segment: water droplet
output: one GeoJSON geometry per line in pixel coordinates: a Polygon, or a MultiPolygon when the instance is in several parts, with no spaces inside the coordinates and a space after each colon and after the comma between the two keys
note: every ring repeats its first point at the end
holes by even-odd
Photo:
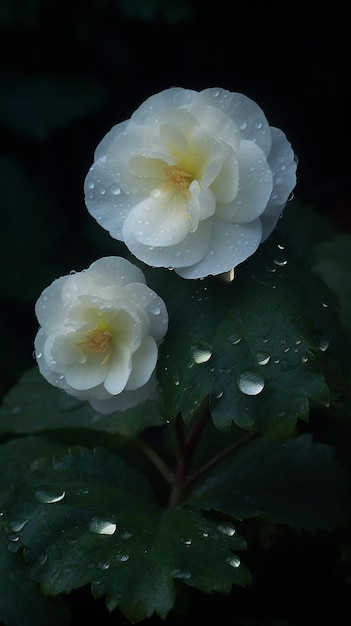
{"type": "Polygon", "coordinates": [[[22,520],[14,520],[9,522],[8,527],[10,530],[16,533],[20,532],[22,530],[29,520],[29,518],[26,518],[22,520]]]}
{"type": "Polygon", "coordinates": [[[48,555],[46,554],[42,554],[41,556],[40,554],[37,560],[40,566],[44,565],[48,558],[48,555]]]}
{"type": "Polygon", "coordinates": [[[228,337],[228,340],[231,344],[236,345],[240,342],[242,338],[239,334],[235,333],[231,333],[228,337]]]}
{"type": "Polygon", "coordinates": [[[102,517],[94,516],[90,521],[89,525],[89,529],[92,533],[102,535],[113,535],[117,529],[117,525],[114,516],[110,515],[102,517]]]}
{"type": "Polygon", "coordinates": [[[329,346],[329,339],[323,336],[319,337],[319,347],[321,351],[326,351],[329,346]]]}
{"type": "Polygon", "coordinates": [[[271,356],[263,352],[258,352],[256,355],[257,364],[263,366],[268,364],[271,358],[271,356]]]}
{"type": "Polygon", "coordinates": [[[10,533],[7,537],[8,541],[16,543],[19,539],[19,535],[18,535],[14,533],[10,533]]]}
{"type": "Polygon", "coordinates": [[[121,191],[120,187],[116,184],[115,184],[111,186],[110,190],[113,195],[119,195],[121,191]]]}
{"type": "Polygon", "coordinates": [[[118,553],[116,556],[116,560],[120,562],[124,562],[128,561],[130,557],[126,554],[118,553]]]}
{"type": "Polygon", "coordinates": [[[214,396],[216,399],[220,399],[223,396],[224,392],[223,388],[219,387],[214,391],[214,396]]]}
{"type": "Polygon", "coordinates": [[[234,535],[236,531],[233,525],[232,525],[228,523],[222,523],[224,524],[220,524],[217,528],[218,532],[227,536],[232,536],[234,535]]]}
{"type": "Polygon", "coordinates": [[[278,258],[274,258],[274,263],[279,266],[282,267],[286,265],[287,265],[287,260],[282,258],[283,259],[278,258]]]}
{"type": "Polygon", "coordinates": [[[182,542],[182,544],[187,546],[188,547],[192,544],[192,540],[190,538],[180,537],[179,540],[181,544],[182,542]]]}
{"type": "Polygon", "coordinates": [[[172,574],[174,578],[178,578],[180,579],[187,580],[191,578],[191,573],[188,571],[184,571],[177,569],[176,569],[172,571],[172,574]]]}
{"type": "Polygon", "coordinates": [[[18,552],[21,546],[20,544],[16,543],[9,543],[7,546],[8,551],[13,554],[18,552]]]}
{"type": "Polygon", "coordinates": [[[155,303],[150,306],[150,310],[153,315],[159,315],[161,311],[161,309],[159,305],[155,303]]]}
{"type": "Polygon", "coordinates": [[[190,349],[191,354],[193,362],[197,364],[205,363],[211,358],[212,354],[212,349],[209,345],[205,343],[199,342],[200,343],[193,344],[190,349]]]}
{"type": "Polygon", "coordinates": [[[65,491],[52,486],[46,486],[41,489],[37,490],[34,495],[36,501],[42,504],[47,504],[60,502],[65,496],[65,491]]]}
{"type": "Polygon", "coordinates": [[[232,567],[237,568],[239,567],[241,563],[240,559],[236,556],[233,555],[233,556],[227,558],[226,560],[227,564],[231,566],[232,567]]]}
{"type": "Polygon", "coordinates": [[[265,383],[263,377],[259,374],[255,372],[251,371],[245,371],[238,377],[237,382],[239,388],[241,392],[247,395],[257,395],[263,391],[265,383]]]}
{"type": "Polygon", "coordinates": [[[110,566],[111,565],[107,562],[100,562],[97,564],[97,568],[101,570],[107,570],[110,566]]]}

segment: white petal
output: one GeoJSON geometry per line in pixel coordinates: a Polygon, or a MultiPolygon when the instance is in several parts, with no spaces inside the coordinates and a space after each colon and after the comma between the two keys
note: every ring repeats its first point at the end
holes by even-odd
{"type": "Polygon", "coordinates": [[[117,284],[123,286],[130,283],[135,282],[145,283],[145,277],[141,269],[123,257],[107,256],[108,257],[103,257],[92,263],[89,268],[89,272],[95,272],[99,274],[100,280],[104,281],[105,284],[110,285],[117,284]]]}
{"type": "Polygon", "coordinates": [[[123,411],[136,406],[148,399],[151,396],[155,394],[157,381],[155,376],[152,376],[148,382],[141,388],[131,391],[125,391],[115,396],[111,396],[107,399],[100,399],[92,398],[88,400],[91,406],[100,413],[108,415],[117,411],[123,411]]]}
{"type": "Polygon", "coordinates": [[[257,103],[243,94],[229,91],[219,88],[209,88],[200,92],[201,102],[217,107],[233,120],[238,127],[241,133],[241,137],[244,139],[254,140],[268,156],[271,148],[271,136],[268,122],[264,113],[257,103]]]}
{"type": "Polygon", "coordinates": [[[226,144],[222,143],[220,147],[221,149],[221,167],[216,178],[211,185],[211,189],[215,196],[218,203],[223,204],[231,202],[235,199],[238,193],[239,183],[239,167],[237,154],[229,147],[226,144]]]}
{"type": "Polygon", "coordinates": [[[187,199],[185,194],[180,192],[174,193],[160,192],[158,197],[151,197],[139,203],[130,213],[124,222],[123,233],[126,242],[132,237],[142,244],[148,246],[155,246],[159,247],[168,246],[173,246],[181,242],[188,234],[190,229],[191,223],[187,209],[187,199]]]}
{"type": "Polygon", "coordinates": [[[241,135],[240,130],[236,122],[228,115],[219,109],[216,100],[215,107],[197,102],[188,106],[189,111],[196,116],[199,123],[211,136],[216,138],[216,141],[226,142],[235,152],[239,148],[240,138],[241,135]]]}
{"type": "Polygon", "coordinates": [[[43,290],[35,305],[35,312],[40,325],[49,332],[59,332],[62,330],[63,322],[63,313],[62,290],[63,286],[67,280],[67,275],[54,280],[52,284],[43,290]]]}
{"type": "Polygon", "coordinates": [[[253,221],[248,224],[234,224],[215,219],[214,225],[213,235],[210,242],[207,254],[200,262],[192,266],[184,268],[176,268],[176,273],[185,278],[202,278],[209,275],[217,275],[221,273],[229,271],[245,260],[255,252],[261,240],[261,225],[259,219],[253,221]]]}
{"type": "Polygon", "coordinates": [[[168,313],[164,302],[155,292],[145,285],[138,283],[134,283],[127,286],[126,290],[131,293],[140,304],[148,315],[150,325],[149,334],[157,341],[163,338],[168,328],[168,313]]]}
{"type": "Polygon", "coordinates": [[[125,239],[125,243],[135,257],[154,267],[179,267],[191,265],[197,262],[203,257],[206,252],[212,231],[212,219],[210,218],[199,223],[197,230],[193,233],[189,233],[179,244],[171,246],[163,247],[146,246],[136,239],[131,228],[125,239]]]}
{"type": "Polygon", "coordinates": [[[142,386],[149,380],[156,366],[158,353],[156,342],[151,336],[146,336],[139,349],[132,355],[132,369],[127,383],[125,389],[128,390],[135,390],[142,386]]]}
{"type": "Polygon", "coordinates": [[[129,378],[132,368],[131,352],[129,346],[118,340],[118,343],[114,341],[113,352],[108,363],[108,372],[104,380],[104,387],[111,395],[115,395],[121,393],[125,387],[129,378]]]}
{"type": "Polygon", "coordinates": [[[271,194],[273,186],[272,172],[262,151],[254,142],[242,141],[238,155],[239,163],[239,182],[240,188],[234,202],[218,207],[216,214],[223,219],[243,224],[254,220],[264,212],[271,194]]]}

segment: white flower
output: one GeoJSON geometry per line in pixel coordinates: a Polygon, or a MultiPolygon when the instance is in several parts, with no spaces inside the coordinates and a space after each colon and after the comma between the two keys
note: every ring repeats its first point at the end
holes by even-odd
{"type": "Polygon", "coordinates": [[[35,339],[35,353],[40,372],[53,385],[82,400],[88,400],[97,411],[104,414],[127,409],[145,400],[154,392],[156,384],[155,371],[158,354],[158,345],[165,335],[168,325],[168,315],[164,301],[147,286],[143,272],[123,257],[105,257],[96,261],[86,270],[59,278],[43,291],[36,303],[35,311],[40,327],[35,339]]]}
{"type": "Polygon", "coordinates": [[[113,238],[123,241],[135,257],[152,266],[172,267],[183,278],[200,278],[229,271],[254,253],[258,246],[272,231],[296,183],[296,164],[293,151],[283,132],[270,126],[261,108],[253,101],[242,94],[214,88],[199,92],[181,88],[170,88],[147,99],[128,120],[118,124],[111,129],[97,147],[94,162],[85,180],[85,199],[88,210],[113,238]]]}

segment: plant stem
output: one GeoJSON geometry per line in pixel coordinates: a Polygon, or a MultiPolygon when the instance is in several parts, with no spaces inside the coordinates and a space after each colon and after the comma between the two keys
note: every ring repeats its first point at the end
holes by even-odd
{"type": "Polygon", "coordinates": [[[159,471],[165,481],[169,484],[174,484],[174,475],[159,455],[148,444],[138,438],[135,442],[140,451],[148,458],[159,471]]]}
{"type": "Polygon", "coordinates": [[[226,458],[243,446],[252,441],[261,434],[257,431],[253,431],[255,432],[250,433],[224,450],[214,457],[207,463],[202,466],[199,470],[190,476],[187,477],[187,485],[191,484],[195,482],[208,471],[213,467],[217,465],[221,462],[226,458]]]}
{"type": "Polygon", "coordinates": [[[205,402],[199,407],[197,416],[186,438],[185,436],[184,425],[181,415],[178,415],[174,424],[175,439],[176,445],[177,467],[173,487],[171,491],[168,507],[171,508],[181,503],[184,499],[186,490],[189,483],[188,476],[188,472],[192,457],[196,448],[197,443],[209,417],[208,401],[206,397],[205,402]]]}

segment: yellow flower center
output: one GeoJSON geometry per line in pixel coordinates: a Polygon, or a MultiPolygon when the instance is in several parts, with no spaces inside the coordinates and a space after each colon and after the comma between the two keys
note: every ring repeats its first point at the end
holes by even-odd
{"type": "Polygon", "coordinates": [[[163,189],[168,192],[171,191],[179,191],[184,193],[189,193],[189,186],[194,178],[193,174],[186,169],[178,165],[174,165],[168,166],[168,164],[165,168],[166,177],[167,179],[163,189]]]}
{"type": "Polygon", "coordinates": [[[88,332],[84,341],[78,342],[75,344],[79,347],[82,347],[84,354],[90,353],[93,354],[99,354],[105,355],[101,361],[100,365],[104,365],[110,357],[111,353],[111,341],[113,334],[107,329],[97,328],[89,332],[88,332]]]}

